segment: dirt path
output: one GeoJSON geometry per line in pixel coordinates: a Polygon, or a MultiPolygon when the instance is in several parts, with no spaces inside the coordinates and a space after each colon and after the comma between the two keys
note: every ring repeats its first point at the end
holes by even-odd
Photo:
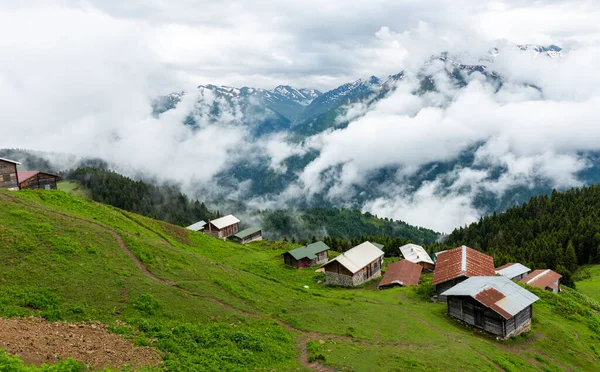
{"type": "Polygon", "coordinates": [[[0,319],[0,347],[6,350],[10,354],[16,354],[27,364],[33,363],[37,365],[44,363],[54,363],[71,357],[96,369],[107,367],[119,369],[128,364],[138,367],[160,364],[162,359],[159,352],[155,348],[149,347],[134,346],[130,341],[108,331],[107,327],[101,324],[48,322],[40,318],[22,318],[0,319]]]}

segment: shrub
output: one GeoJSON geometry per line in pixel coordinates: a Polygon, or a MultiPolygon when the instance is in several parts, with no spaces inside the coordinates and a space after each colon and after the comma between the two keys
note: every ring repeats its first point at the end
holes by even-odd
{"type": "Polygon", "coordinates": [[[134,299],[133,303],[133,307],[140,311],[149,315],[153,315],[158,308],[160,308],[160,303],[152,295],[148,294],[144,294],[134,299]]]}

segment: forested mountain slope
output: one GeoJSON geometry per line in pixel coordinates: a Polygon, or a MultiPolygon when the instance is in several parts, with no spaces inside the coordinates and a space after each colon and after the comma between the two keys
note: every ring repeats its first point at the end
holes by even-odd
{"type": "MultiPolygon", "coordinates": [[[[0,317],[33,316],[68,322],[93,320],[108,325],[110,330],[140,345],[147,345],[160,351],[164,362],[151,368],[174,371],[195,370],[218,371],[268,370],[273,371],[343,370],[364,371],[416,370],[454,370],[458,364],[463,370],[476,371],[598,370],[600,351],[596,346],[600,331],[600,305],[570,289],[559,296],[536,291],[541,298],[534,306],[533,332],[504,343],[474,332],[446,317],[444,304],[428,302],[428,276],[419,288],[405,288],[380,291],[367,287],[351,289],[326,287],[319,283],[324,276],[311,270],[295,270],[284,266],[281,253],[298,246],[282,242],[266,241],[245,246],[223,241],[112,207],[74,197],[59,191],[31,191],[9,192],[0,189],[0,317]]],[[[0,351],[0,368],[10,365],[13,371],[25,370],[0,351]]],[[[9,352],[27,355],[7,346],[9,352]]]]}
{"type": "Polygon", "coordinates": [[[565,276],[564,283],[570,283],[570,277],[580,264],[600,263],[600,184],[561,192],[553,191],[550,196],[544,195],[531,198],[529,202],[509,209],[505,212],[484,217],[478,222],[455,230],[448,236],[447,245],[466,244],[493,255],[497,265],[517,261],[534,268],[549,268],[557,271],[565,276]]]}

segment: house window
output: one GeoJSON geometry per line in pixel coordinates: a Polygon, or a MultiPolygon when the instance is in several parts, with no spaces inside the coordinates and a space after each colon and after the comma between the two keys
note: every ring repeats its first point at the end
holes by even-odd
{"type": "Polygon", "coordinates": [[[51,186],[49,184],[45,184],[47,185],[44,185],[44,189],[47,190],[51,190],[51,186]]]}
{"type": "Polygon", "coordinates": [[[11,179],[10,174],[4,174],[3,177],[3,182],[10,182],[11,179]]]}

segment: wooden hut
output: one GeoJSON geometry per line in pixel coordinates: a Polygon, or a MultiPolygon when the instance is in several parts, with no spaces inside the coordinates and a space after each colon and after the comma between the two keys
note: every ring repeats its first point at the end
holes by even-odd
{"type": "Polygon", "coordinates": [[[495,269],[496,274],[504,276],[514,281],[518,281],[525,277],[532,270],[527,267],[519,263],[508,263],[495,269]]]}
{"type": "Polygon", "coordinates": [[[532,309],[532,304],[540,298],[518,285],[506,277],[500,276],[481,276],[469,278],[446,291],[442,294],[447,298],[448,314],[458,320],[503,339],[528,331],[531,327],[532,309]]]}
{"type": "Polygon", "coordinates": [[[535,270],[528,275],[519,281],[535,287],[556,293],[560,292],[560,281],[561,275],[549,269],[545,270],[535,270]]]}
{"type": "Polygon", "coordinates": [[[435,265],[433,261],[429,255],[422,246],[414,244],[407,244],[399,248],[399,249],[405,259],[418,265],[422,266],[425,271],[433,271],[435,265]]]}
{"type": "Polygon", "coordinates": [[[38,171],[26,171],[22,172],[18,172],[19,188],[22,189],[33,189],[56,190],[57,188],[57,183],[59,176],[52,174],[44,172],[38,171]]]}
{"type": "Polygon", "coordinates": [[[381,276],[381,269],[383,262],[384,252],[376,246],[369,242],[365,242],[341,254],[323,265],[326,277],[326,284],[346,286],[356,286],[381,276]]]}
{"type": "Polygon", "coordinates": [[[214,220],[209,220],[207,225],[204,229],[207,233],[217,238],[223,239],[238,233],[240,220],[232,215],[228,215],[214,220]]]}
{"type": "Polygon", "coordinates": [[[12,190],[19,190],[19,182],[17,169],[17,165],[20,165],[20,163],[9,159],[0,158],[0,188],[12,190]]]}
{"type": "Polygon", "coordinates": [[[383,289],[395,286],[403,286],[418,285],[423,267],[406,259],[393,263],[388,266],[385,274],[378,286],[379,289],[383,289]]]}
{"type": "Polygon", "coordinates": [[[250,227],[239,232],[229,237],[229,239],[239,243],[244,244],[254,241],[258,241],[262,240],[262,231],[261,227],[250,227]]]}
{"type": "Polygon", "coordinates": [[[492,257],[468,247],[464,246],[438,253],[432,283],[435,287],[440,300],[446,300],[442,293],[470,277],[477,276],[495,276],[495,269],[492,257]]]}
{"type": "Polygon", "coordinates": [[[308,267],[325,263],[328,257],[327,253],[330,248],[323,242],[319,241],[297,249],[291,250],[283,254],[284,262],[287,265],[298,268],[308,267]]]}

